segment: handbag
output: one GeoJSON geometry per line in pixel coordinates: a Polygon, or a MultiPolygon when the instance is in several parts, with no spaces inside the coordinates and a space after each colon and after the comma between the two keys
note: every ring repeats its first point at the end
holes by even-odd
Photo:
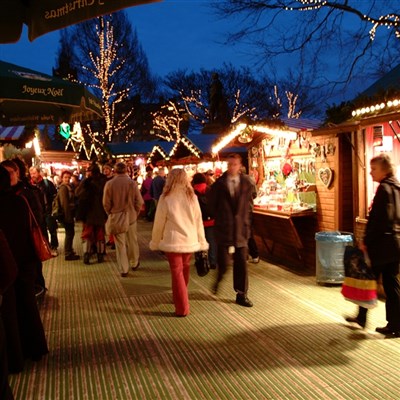
{"type": "Polygon", "coordinates": [[[367,265],[363,251],[357,247],[351,246],[346,246],[344,256],[345,277],[342,286],[341,292],[345,299],[365,308],[374,308],[377,304],[377,283],[374,275],[371,269],[367,265]]]}
{"type": "Polygon", "coordinates": [[[46,261],[52,258],[53,256],[51,252],[50,246],[47,239],[45,238],[39,225],[26,198],[24,196],[20,196],[23,197],[28,207],[29,212],[30,224],[30,229],[36,254],[40,261],[46,261]]]}
{"type": "Polygon", "coordinates": [[[197,272],[198,276],[202,277],[207,275],[210,269],[210,266],[208,256],[208,252],[206,251],[197,251],[199,252],[195,252],[195,265],[197,272]]]}
{"type": "Polygon", "coordinates": [[[123,211],[115,213],[109,214],[106,223],[105,227],[106,229],[106,233],[109,235],[114,235],[127,232],[129,228],[129,215],[127,211],[123,211]]]}

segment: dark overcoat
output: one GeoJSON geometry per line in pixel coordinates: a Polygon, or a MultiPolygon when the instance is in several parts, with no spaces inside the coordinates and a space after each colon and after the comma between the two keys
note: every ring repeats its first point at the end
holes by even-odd
{"type": "Polygon", "coordinates": [[[238,190],[238,194],[234,199],[230,194],[228,183],[228,175],[226,171],[212,186],[208,194],[209,210],[215,220],[214,230],[215,234],[215,238],[218,245],[241,247],[246,247],[250,236],[250,218],[249,205],[253,199],[253,184],[247,175],[240,175],[240,181],[238,190]]]}
{"type": "Polygon", "coordinates": [[[77,215],[77,219],[80,219],[88,225],[95,226],[102,226],[106,223],[107,215],[104,209],[102,202],[104,189],[107,179],[104,174],[97,174],[83,180],[80,184],[75,193],[78,199],[77,215]]]}
{"type": "Polygon", "coordinates": [[[400,215],[399,209],[400,205],[399,197],[400,189],[400,185],[394,176],[389,176],[381,181],[377,189],[368,218],[364,240],[372,265],[377,266],[400,261],[399,244],[398,239],[392,230],[396,219],[396,215],[400,215]]]}
{"type": "Polygon", "coordinates": [[[24,199],[20,196],[0,190],[0,226],[6,237],[18,268],[18,273],[14,285],[7,290],[3,299],[2,308],[2,316],[6,331],[10,372],[19,372],[23,366],[23,358],[31,358],[38,359],[48,352],[47,344],[34,290],[37,271],[36,265],[38,261],[35,251],[30,229],[29,209],[24,199]]]}

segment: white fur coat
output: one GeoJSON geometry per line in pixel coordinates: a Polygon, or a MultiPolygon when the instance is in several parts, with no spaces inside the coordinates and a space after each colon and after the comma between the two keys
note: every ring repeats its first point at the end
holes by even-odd
{"type": "Polygon", "coordinates": [[[160,250],[166,252],[187,253],[191,253],[202,250],[208,250],[209,246],[205,238],[204,228],[200,208],[197,197],[193,194],[192,198],[188,198],[183,188],[177,188],[166,196],[162,195],[159,200],[157,206],[152,233],[152,238],[149,246],[151,250],[160,250]]]}

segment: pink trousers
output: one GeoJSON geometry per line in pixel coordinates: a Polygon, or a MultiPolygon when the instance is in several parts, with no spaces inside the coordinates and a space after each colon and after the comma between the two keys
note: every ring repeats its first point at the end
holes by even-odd
{"type": "Polygon", "coordinates": [[[191,253],[166,253],[167,258],[170,266],[171,274],[172,286],[173,300],[175,307],[175,312],[177,316],[185,316],[189,314],[189,304],[188,291],[187,287],[189,282],[190,267],[191,253]]]}

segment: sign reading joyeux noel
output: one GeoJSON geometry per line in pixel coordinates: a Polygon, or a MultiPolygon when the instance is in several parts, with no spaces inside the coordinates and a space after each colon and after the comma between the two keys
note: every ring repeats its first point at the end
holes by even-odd
{"type": "Polygon", "coordinates": [[[0,123],[4,126],[12,126],[18,121],[18,125],[27,124],[55,124],[63,122],[89,121],[102,118],[101,101],[86,89],[83,85],[75,83],[12,64],[0,61],[0,123]]]}

